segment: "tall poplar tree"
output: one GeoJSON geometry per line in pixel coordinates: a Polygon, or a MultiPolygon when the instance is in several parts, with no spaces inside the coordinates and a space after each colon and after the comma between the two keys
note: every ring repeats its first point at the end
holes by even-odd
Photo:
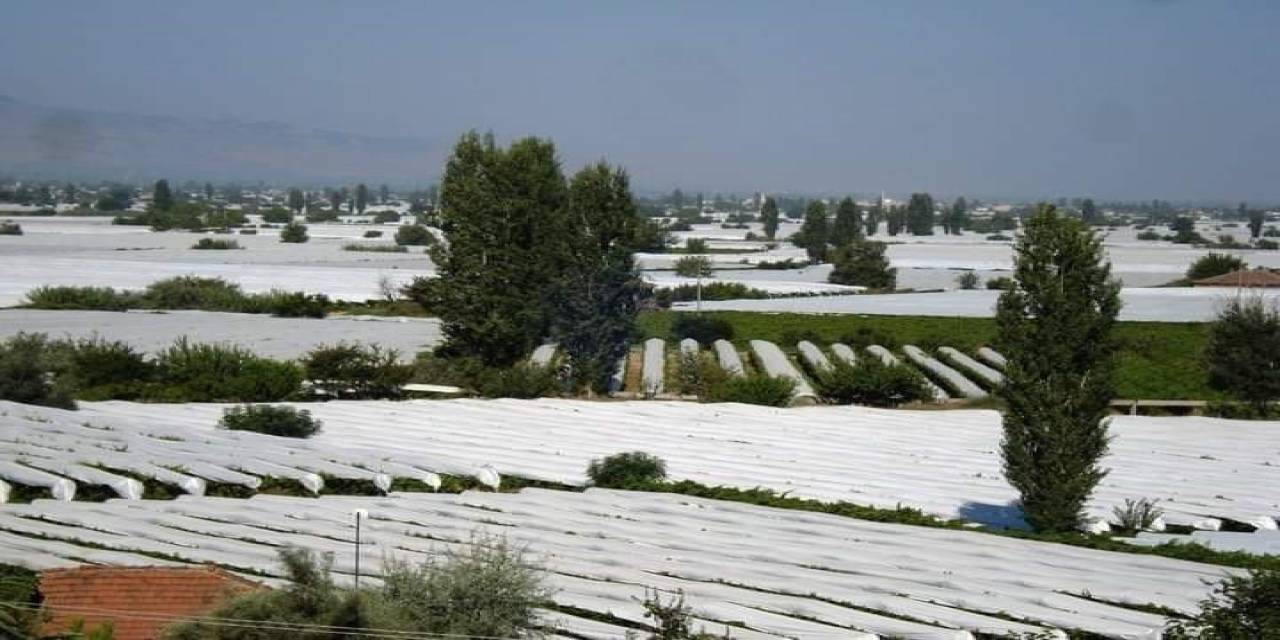
{"type": "Polygon", "coordinates": [[[861,217],[856,202],[850,197],[846,197],[838,203],[830,235],[830,243],[837,248],[844,246],[854,241],[862,238],[863,233],[861,217]]]}
{"type": "Polygon", "coordinates": [[[965,197],[958,197],[947,212],[947,223],[945,227],[946,232],[951,235],[961,235],[964,227],[968,225],[968,205],[965,197]]]}
{"type": "Polygon", "coordinates": [[[934,219],[934,201],[928,193],[912,193],[907,206],[906,223],[908,231],[913,235],[933,235],[934,219]]]}
{"type": "Polygon", "coordinates": [[[355,211],[359,214],[363,214],[367,207],[369,200],[369,192],[368,187],[363,183],[359,183],[356,188],[354,195],[354,205],[355,211]]]}
{"type": "Polygon", "coordinates": [[[766,197],[761,208],[760,214],[763,225],[763,230],[766,236],[770,240],[775,239],[777,230],[779,225],[779,210],[776,201],[771,197],[766,197]]]}
{"type": "Polygon", "coordinates": [[[877,198],[875,205],[866,212],[865,222],[865,236],[869,237],[875,235],[878,231],[879,224],[884,218],[884,205],[883,196],[877,198]]]}
{"type": "Polygon", "coordinates": [[[153,189],[152,207],[158,211],[168,211],[174,206],[174,199],[167,179],[161,179],[155,182],[153,189]]]}
{"type": "Polygon", "coordinates": [[[825,259],[829,240],[829,224],[827,218],[827,208],[821,200],[814,200],[808,204],[801,229],[794,234],[791,239],[794,245],[805,249],[809,260],[813,263],[820,263],[825,259]]]}
{"type": "Polygon", "coordinates": [[[1015,246],[1014,287],[1000,295],[996,316],[999,348],[1008,359],[1005,384],[997,391],[1007,404],[1001,448],[1006,479],[1019,491],[1024,518],[1030,526],[1039,531],[1071,531],[1082,525],[1085,503],[1106,472],[1099,464],[1108,447],[1106,415],[1112,398],[1115,343],[1111,335],[1120,306],[1119,285],[1112,277],[1100,238],[1080,220],[1059,215],[1053,206],[1045,204],[1029,219],[1015,246]]]}
{"type": "Polygon", "coordinates": [[[619,359],[626,354],[635,325],[643,288],[633,257],[644,224],[634,204],[626,172],[600,161],[579,171],[569,183],[563,257],[566,263],[555,283],[549,290],[548,303],[552,316],[551,334],[567,355],[569,383],[576,389],[588,388],[597,393],[607,393],[619,359]]]}
{"type": "Polygon", "coordinates": [[[488,366],[508,366],[524,358],[547,337],[550,320],[543,297],[565,266],[571,263],[565,254],[567,188],[552,142],[532,137],[515,141],[507,150],[497,147],[491,133],[483,136],[473,131],[462,135],[447,163],[440,194],[440,223],[446,241],[434,247],[431,254],[439,273],[428,294],[431,308],[439,310],[445,342],[440,351],[445,356],[475,356],[488,366]]]}

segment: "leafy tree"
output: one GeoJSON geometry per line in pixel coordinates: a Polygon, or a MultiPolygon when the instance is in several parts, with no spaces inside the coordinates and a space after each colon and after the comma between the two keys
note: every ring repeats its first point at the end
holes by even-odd
{"type": "Polygon", "coordinates": [[[430,307],[439,313],[445,338],[441,355],[478,357],[486,366],[509,366],[528,355],[547,336],[550,320],[544,296],[569,262],[565,245],[568,235],[565,212],[568,189],[551,141],[525,137],[504,150],[496,145],[492,136],[469,132],[461,137],[447,163],[441,191],[440,219],[446,241],[434,247],[430,253],[438,269],[441,286],[432,288],[430,307]]]}
{"type": "Polygon", "coordinates": [[[811,263],[820,263],[825,259],[827,252],[830,232],[827,217],[827,210],[825,204],[819,200],[814,200],[807,206],[802,226],[800,230],[792,236],[791,240],[794,245],[804,249],[811,263]]]}
{"type": "Polygon", "coordinates": [[[328,196],[331,211],[336,214],[340,212],[342,203],[346,200],[346,189],[344,188],[329,191],[328,196]]]}
{"type": "Polygon", "coordinates": [[[1199,234],[1194,230],[1194,220],[1184,216],[1179,216],[1171,223],[1170,227],[1175,235],[1173,242],[1180,244],[1191,244],[1203,241],[1199,234]]]}
{"type": "Polygon", "coordinates": [[[63,188],[63,202],[72,204],[76,204],[79,191],[75,184],[68,182],[63,188]]]}
{"type": "Polygon", "coordinates": [[[301,189],[297,188],[292,188],[288,190],[287,203],[288,208],[293,211],[295,215],[301,213],[305,206],[306,202],[305,196],[301,189]]]}
{"type": "Polygon", "coordinates": [[[896,285],[896,269],[892,268],[885,255],[886,245],[882,242],[859,240],[835,249],[832,256],[833,269],[828,278],[829,282],[836,284],[860,286],[878,290],[893,290],[896,285]]]}
{"type": "Polygon", "coordinates": [[[663,481],[666,477],[666,464],[661,458],[641,451],[614,454],[601,459],[593,459],[588,466],[587,475],[595,486],[607,488],[625,488],[636,485],[663,481]]]}
{"type": "Polygon", "coordinates": [[[1230,254],[1211,252],[1193,261],[1186,273],[1187,280],[1199,280],[1229,273],[1245,269],[1248,265],[1242,258],[1230,254]]]}
{"type": "Polygon", "coordinates": [[[954,235],[961,235],[964,228],[968,226],[968,204],[964,197],[958,197],[947,211],[944,217],[944,229],[947,234],[954,235]]]}
{"type": "Polygon", "coordinates": [[[896,236],[904,230],[907,226],[907,212],[906,207],[899,205],[894,205],[887,208],[884,214],[886,222],[886,227],[887,233],[891,236],[896,236]]]}
{"type": "Polygon", "coordinates": [[[643,286],[634,262],[633,253],[643,223],[635,206],[625,171],[600,162],[581,169],[569,183],[567,213],[569,223],[563,238],[566,246],[564,257],[568,263],[550,289],[549,298],[553,316],[551,334],[564,350],[568,361],[568,381],[576,388],[586,387],[599,394],[608,393],[617,361],[626,354],[630,338],[634,333],[643,286]]]}
{"type": "Polygon", "coordinates": [[[297,222],[291,222],[282,228],[280,235],[280,242],[287,243],[304,243],[309,240],[309,236],[307,232],[307,226],[297,222]]]}
{"type": "Polygon", "coordinates": [[[904,365],[887,365],[878,358],[859,358],[854,365],[842,360],[834,360],[830,369],[818,372],[814,379],[816,392],[825,402],[833,404],[854,404],[879,407],[892,407],[911,402],[931,399],[931,393],[924,380],[918,372],[904,365]]]}
{"type": "Polygon", "coordinates": [[[969,270],[957,276],[956,281],[962,290],[972,290],[978,288],[979,278],[973,271],[969,270]]]}
{"type": "Polygon", "coordinates": [[[1248,213],[1248,223],[1252,239],[1256,240],[1261,237],[1262,231],[1265,221],[1265,213],[1261,210],[1253,210],[1248,213]]]}
{"type": "Polygon", "coordinates": [[[1111,334],[1120,306],[1119,285],[1111,276],[1101,240],[1081,220],[1060,216],[1052,205],[1041,205],[1015,246],[1014,288],[1001,294],[997,307],[998,344],[1008,359],[1005,384],[996,392],[1007,402],[1002,449],[1005,478],[1020,492],[1022,510],[1027,523],[1038,531],[1071,531],[1081,525],[1084,504],[1106,472],[1098,465],[1108,446],[1106,415],[1112,398],[1115,343],[1111,334]]]}
{"type": "Polygon", "coordinates": [[[294,216],[287,209],[279,207],[272,207],[263,211],[261,215],[264,222],[276,224],[285,224],[293,221],[294,216]]]}
{"type": "Polygon", "coordinates": [[[869,237],[876,234],[881,220],[884,219],[884,206],[883,197],[878,197],[875,205],[866,212],[865,222],[865,236],[869,237]]]}
{"type": "Polygon", "coordinates": [[[674,269],[676,275],[688,278],[708,278],[714,275],[712,264],[709,258],[699,255],[682,257],[675,262],[674,269]]]}
{"type": "Polygon", "coordinates": [[[907,228],[912,235],[933,235],[934,219],[934,201],[928,193],[912,193],[907,206],[906,216],[907,228]]]}
{"type": "Polygon", "coordinates": [[[1235,298],[1226,303],[1210,327],[1205,356],[1211,386],[1247,402],[1256,416],[1271,415],[1270,404],[1280,397],[1280,311],[1260,298],[1235,298]]]}
{"type": "Polygon", "coordinates": [[[1229,576],[1219,583],[1210,597],[1200,603],[1200,611],[1189,620],[1175,622],[1163,635],[1171,640],[1273,640],[1280,637],[1280,569],[1254,569],[1246,576],[1229,576]]]}
{"type": "Polygon", "coordinates": [[[379,195],[378,200],[379,204],[386,204],[390,199],[390,193],[389,188],[385,183],[379,187],[379,195]]]}
{"type": "Polygon", "coordinates": [[[69,409],[77,408],[69,390],[55,374],[56,365],[54,347],[45,334],[19,333],[0,343],[0,399],[21,403],[69,409]]]}
{"type": "Polygon", "coordinates": [[[355,209],[357,213],[362,215],[367,207],[369,199],[369,191],[366,185],[361,183],[356,186],[354,195],[355,209]]]}
{"type": "Polygon", "coordinates": [[[705,253],[709,250],[708,245],[706,240],[702,238],[687,238],[685,242],[685,250],[687,253],[694,254],[705,253]]]}
{"type": "Polygon", "coordinates": [[[863,234],[861,216],[856,203],[851,197],[846,197],[837,204],[834,222],[831,229],[830,238],[830,244],[839,247],[862,238],[863,234]]]}
{"type": "Polygon", "coordinates": [[[1081,208],[1081,218],[1086,225],[1094,225],[1101,221],[1099,212],[1094,202],[1091,198],[1086,198],[1082,201],[1081,208]]]}
{"type": "Polygon", "coordinates": [[[426,227],[419,224],[401,225],[397,230],[395,234],[394,239],[397,245],[408,246],[434,246],[437,242],[437,237],[426,227]]]}
{"type": "Polygon", "coordinates": [[[775,239],[777,230],[779,225],[779,210],[776,201],[771,197],[766,197],[760,211],[764,234],[770,240],[775,239]]]}
{"type": "Polygon", "coordinates": [[[155,183],[153,189],[152,208],[157,211],[166,212],[170,210],[174,204],[174,199],[167,180],[161,179],[155,183]]]}
{"type": "Polygon", "coordinates": [[[683,208],[685,203],[685,197],[683,191],[677,187],[673,191],[670,197],[670,203],[678,210],[683,208]]]}

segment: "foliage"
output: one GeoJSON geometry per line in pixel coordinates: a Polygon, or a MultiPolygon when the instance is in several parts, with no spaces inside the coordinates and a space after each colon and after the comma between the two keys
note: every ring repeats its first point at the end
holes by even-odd
{"type": "Polygon", "coordinates": [[[259,357],[240,347],[225,345],[192,343],[184,337],[160,353],[156,360],[161,383],[148,390],[147,399],[163,401],[190,402],[270,402],[283,400],[299,393],[303,374],[297,365],[259,357]]]}
{"type": "Polygon", "coordinates": [[[817,373],[813,379],[815,391],[824,402],[835,404],[853,404],[877,407],[894,407],[902,404],[930,399],[931,394],[920,373],[904,365],[888,365],[874,357],[862,357],[854,365],[840,359],[833,359],[831,368],[817,373]]]}
{"type": "Polygon", "coordinates": [[[705,357],[700,353],[688,353],[681,351],[677,366],[676,387],[679,394],[686,395],[694,395],[700,398],[708,397],[711,389],[723,383],[729,375],[713,358],[705,357]]]}
{"type": "Polygon", "coordinates": [[[321,431],[322,423],[311,416],[310,412],[285,405],[278,406],[266,405],[242,405],[225,409],[219,427],[227,430],[248,431],[275,436],[295,438],[307,438],[321,431]]]}
{"type": "Polygon", "coordinates": [[[44,309],[80,309],[122,311],[133,308],[152,309],[191,309],[251,313],[267,313],[283,317],[324,317],[333,303],[324,295],[274,290],[264,294],[244,294],[238,285],[219,278],[208,278],[196,276],[177,276],[152,283],[141,293],[126,292],[104,287],[38,287],[27,294],[26,307],[44,309]]]}
{"type": "Polygon", "coordinates": [[[96,336],[88,338],[70,339],[52,344],[59,382],[83,398],[109,397],[119,399],[132,399],[140,393],[141,385],[154,381],[157,373],[155,364],[128,344],[121,341],[112,341],[96,336]]]}
{"type": "Polygon", "coordinates": [[[1122,532],[1133,533],[1150,530],[1158,518],[1162,516],[1163,512],[1157,505],[1156,501],[1145,498],[1134,500],[1126,498],[1123,507],[1113,507],[1113,517],[1118,529],[1122,532]]]}
{"type": "Polygon", "coordinates": [[[828,278],[829,282],[836,284],[860,286],[875,290],[893,290],[896,285],[896,269],[889,266],[889,262],[885,255],[886,245],[880,241],[856,241],[835,250],[832,256],[833,269],[828,278]]]}
{"type": "Polygon", "coordinates": [[[1006,291],[1011,290],[1016,286],[1013,278],[1002,276],[988,279],[985,285],[987,290],[997,290],[1006,291]]]}
{"type": "Polygon", "coordinates": [[[1176,640],[1273,640],[1280,637],[1280,570],[1274,569],[1250,570],[1247,576],[1229,576],[1217,585],[1212,595],[1200,603],[1200,611],[1189,620],[1176,622],[1164,632],[1164,637],[1176,640]]]}
{"type": "Polygon", "coordinates": [[[1153,230],[1146,230],[1137,234],[1136,237],[1138,240],[1149,241],[1158,241],[1162,239],[1161,234],[1153,230]]]}
{"type": "Polygon", "coordinates": [[[767,291],[750,287],[742,282],[709,281],[705,283],[700,287],[695,284],[684,284],[668,288],[659,288],[654,291],[654,298],[659,307],[665,308],[670,307],[672,303],[693,301],[699,298],[705,301],[744,299],[765,299],[771,297],[767,291]]]}
{"type": "Polygon", "coordinates": [[[666,479],[666,464],[661,458],[641,451],[614,454],[601,459],[593,459],[585,472],[595,486],[609,488],[625,488],[639,483],[660,482],[666,479]]]}
{"type": "Polygon", "coordinates": [[[398,212],[391,210],[384,210],[374,213],[373,222],[378,224],[395,223],[400,221],[400,215],[398,212]]]}
{"type": "Polygon", "coordinates": [[[399,398],[402,394],[401,387],[412,379],[413,367],[400,363],[398,351],[374,345],[369,346],[347,343],[340,343],[332,346],[323,345],[308,352],[300,362],[307,380],[333,397],[356,399],[399,398]]]}
{"type": "Polygon", "coordinates": [[[231,310],[247,313],[265,313],[280,317],[324,318],[334,303],[324,294],[309,294],[302,292],[292,292],[280,290],[272,290],[261,294],[246,294],[240,304],[231,310]]]}
{"type": "Polygon", "coordinates": [[[685,241],[685,252],[691,254],[699,254],[709,252],[709,247],[706,239],[700,238],[687,238],[685,241]]]}
{"type": "Polygon", "coordinates": [[[552,315],[550,334],[566,354],[566,381],[572,389],[587,388],[601,395],[609,391],[617,361],[626,354],[629,342],[635,332],[635,322],[644,290],[633,256],[642,224],[631,194],[627,173],[600,161],[582,169],[570,180],[566,210],[570,224],[563,235],[565,269],[551,284],[547,306],[552,315]]]}
{"type": "Polygon", "coordinates": [[[831,226],[829,241],[831,245],[838,247],[843,246],[853,241],[863,239],[863,230],[861,216],[857,205],[851,197],[846,197],[839,202],[836,208],[834,220],[831,226]]]}
{"type": "Polygon", "coordinates": [[[683,256],[677,260],[674,266],[674,270],[676,275],[687,278],[711,278],[714,274],[710,259],[705,256],[699,255],[683,256]]]}
{"type": "Polygon", "coordinates": [[[980,282],[980,280],[976,273],[970,270],[962,273],[955,279],[958,286],[963,290],[972,290],[977,289],[980,282]]]}
{"type": "Polygon", "coordinates": [[[780,270],[801,269],[808,265],[804,262],[798,261],[791,258],[782,260],[772,261],[763,260],[755,263],[755,268],[763,270],[780,270]]]}
{"type": "Polygon", "coordinates": [[[779,407],[788,406],[792,399],[796,384],[792,379],[755,373],[750,375],[728,377],[719,384],[710,388],[704,400],[711,402],[727,402],[779,407]]]}
{"type": "Polygon", "coordinates": [[[671,327],[671,334],[677,340],[692,339],[701,344],[708,345],[720,339],[732,340],[734,336],[734,330],[732,325],[721,317],[698,313],[679,313],[675,317],[671,327]]]}
{"type": "Polygon", "coordinates": [[[1210,327],[1204,354],[1210,386],[1247,402],[1258,414],[1267,415],[1270,404],[1280,397],[1280,310],[1258,297],[1236,298],[1227,301],[1210,327]]]}
{"type": "Polygon", "coordinates": [[[446,239],[430,251],[441,286],[428,288],[426,306],[439,314],[445,339],[442,353],[455,356],[475,356],[491,367],[510,366],[526,356],[546,337],[551,323],[544,297],[554,281],[563,273],[567,222],[565,212],[568,190],[551,142],[534,138],[520,139],[504,150],[497,146],[492,135],[483,136],[471,131],[460,138],[447,163],[441,186],[441,228],[446,239]]]}
{"type": "Polygon", "coordinates": [[[435,235],[425,226],[418,224],[403,225],[398,228],[394,236],[395,244],[403,246],[431,246],[437,243],[435,235]]]}
{"type": "Polygon", "coordinates": [[[119,292],[109,287],[69,286],[40,286],[28,292],[23,306],[30,308],[59,310],[76,309],[114,311],[124,311],[130,308],[141,306],[141,300],[138,295],[125,292],[119,292]]]}
{"type": "Polygon", "coordinates": [[[383,231],[370,229],[371,230],[366,230],[363,234],[363,238],[378,238],[383,236],[383,231]]]}
{"type": "Polygon", "coordinates": [[[1197,280],[1225,274],[1247,268],[1246,262],[1242,258],[1229,254],[1211,252],[1196,259],[1186,271],[1186,279],[1197,280]]]}
{"type": "Polygon", "coordinates": [[[54,347],[45,334],[19,333],[0,343],[0,399],[21,403],[69,409],[75,409],[75,403],[67,386],[55,378],[54,347]]]}
{"type": "Polygon", "coordinates": [[[555,370],[523,361],[510,367],[488,367],[478,357],[445,357],[429,354],[419,354],[414,366],[413,380],[427,383],[459,386],[484,397],[533,398],[551,396],[559,393],[560,383],[555,370]]]}
{"type": "Polygon", "coordinates": [[[18,236],[23,235],[23,231],[18,223],[8,220],[4,221],[0,222],[0,235],[18,236]]]}
{"type": "Polygon", "coordinates": [[[285,243],[306,243],[309,239],[308,230],[307,226],[301,223],[291,221],[282,228],[280,234],[280,242],[285,243]]]}
{"type": "Polygon", "coordinates": [[[190,248],[197,250],[233,250],[242,248],[235,240],[207,238],[202,238],[190,248]]]}
{"type": "Polygon", "coordinates": [[[275,224],[287,224],[293,222],[294,218],[294,214],[287,209],[279,207],[273,207],[262,211],[261,216],[264,222],[275,224]]]}
{"type": "Polygon", "coordinates": [[[826,259],[831,234],[827,217],[828,213],[825,204],[818,199],[808,203],[801,228],[789,238],[794,245],[805,250],[810,262],[814,264],[822,262],[826,259]]]}
{"type": "Polygon", "coordinates": [[[407,253],[408,250],[406,246],[395,244],[361,243],[349,243],[342,246],[343,251],[364,252],[401,253],[407,253]]]}
{"type": "Polygon", "coordinates": [[[907,230],[913,235],[933,235],[933,230],[935,219],[934,202],[929,193],[914,193],[910,196],[905,214],[907,230]]]}
{"type": "Polygon", "coordinates": [[[776,201],[771,197],[766,197],[760,209],[760,215],[763,226],[764,233],[767,239],[771,240],[775,239],[779,223],[779,211],[776,201]]]}
{"type": "Polygon", "coordinates": [[[1097,465],[1108,446],[1106,415],[1114,392],[1113,379],[1116,345],[1111,333],[1120,307],[1119,284],[1112,278],[1100,238],[1078,219],[1059,216],[1051,205],[1044,205],[1029,221],[1015,248],[1015,288],[1002,293],[997,306],[998,347],[1007,358],[1006,383],[996,391],[1007,404],[1002,451],[1006,479],[1020,492],[1024,518],[1037,532],[1074,530],[1081,523],[1084,503],[1106,472],[1097,465]]]}

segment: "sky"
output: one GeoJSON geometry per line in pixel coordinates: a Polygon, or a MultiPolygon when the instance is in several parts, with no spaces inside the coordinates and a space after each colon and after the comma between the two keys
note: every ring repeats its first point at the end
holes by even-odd
{"type": "Polygon", "coordinates": [[[637,187],[650,190],[868,193],[929,191],[937,195],[1280,201],[1280,3],[1275,0],[991,0],[777,1],[473,1],[142,1],[6,0],[0,7],[0,92],[29,103],[181,117],[272,121],[310,128],[438,141],[441,161],[453,139],[468,129],[492,131],[502,140],[531,134],[553,138],[568,171],[601,157],[628,168],[637,187]]]}

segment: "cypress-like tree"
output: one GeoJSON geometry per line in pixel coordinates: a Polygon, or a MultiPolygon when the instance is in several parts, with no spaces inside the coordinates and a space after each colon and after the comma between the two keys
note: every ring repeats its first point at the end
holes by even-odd
{"type": "Polygon", "coordinates": [[[388,185],[384,184],[379,187],[379,192],[378,199],[379,204],[385,204],[389,201],[390,197],[390,191],[388,185]]]}
{"type": "Polygon", "coordinates": [[[906,226],[907,217],[906,208],[901,205],[890,205],[885,213],[887,232],[890,236],[897,236],[906,226]]]}
{"type": "Polygon", "coordinates": [[[846,197],[837,204],[835,216],[830,235],[830,243],[837,248],[862,238],[862,224],[859,210],[857,205],[851,197],[846,197]]]}
{"type": "Polygon", "coordinates": [[[553,317],[551,335],[563,347],[568,359],[570,384],[576,388],[586,387],[597,393],[607,393],[618,360],[626,354],[635,326],[643,285],[634,264],[633,253],[644,224],[633,201],[626,172],[600,161],[579,171],[569,183],[564,257],[568,261],[547,298],[553,317]]]}
{"type": "Polygon", "coordinates": [[[369,202],[369,192],[368,188],[365,184],[361,183],[356,186],[354,197],[355,209],[358,214],[363,214],[369,202]]]}
{"type": "Polygon", "coordinates": [[[1106,414],[1112,397],[1115,344],[1111,334],[1120,306],[1119,285],[1111,276],[1100,238],[1078,219],[1062,217],[1052,205],[1043,205],[1028,221],[1015,246],[1014,287],[1000,295],[996,316],[999,346],[1008,360],[1005,384],[997,391],[1007,404],[1001,448],[1006,479],[1019,491],[1025,521],[1038,531],[1067,531],[1076,529],[1082,522],[1084,504],[1106,472],[1099,464],[1108,447],[1106,414]]]}
{"type": "Polygon", "coordinates": [[[531,137],[518,140],[505,150],[497,147],[491,134],[483,136],[471,131],[461,137],[447,163],[440,194],[440,223],[446,240],[431,251],[439,273],[428,295],[431,308],[439,310],[445,342],[440,351],[445,356],[475,356],[488,366],[508,366],[524,358],[548,335],[549,321],[544,295],[569,262],[565,249],[567,230],[564,223],[567,188],[552,142],[531,137]]]}
{"type": "Polygon", "coordinates": [[[878,231],[879,224],[884,218],[884,206],[883,197],[878,197],[875,205],[866,212],[865,221],[865,236],[869,237],[875,235],[878,231]]]}
{"type": "Polygon", "coordinates": [[[779,225],[779,211],[776,201],[771,197],[766,197],[762,206],[760,214],[763,225],[763,231],[768,239],[772,240],[776,237],[776,233],[779,225]]]}
{"type": "Polygon", "coordinates": [[[1252,239],[1256,240],[1260,238],[1265,221],[1265,213],[1261,210],[1254,209],[1248,212],[1248,225],[1252,239]]]}
{"type": "Polygon", "coordinates": [[[832,253],[833,269],[828,278],[829,283],[860,286],[878,290],[893,290],[896,285],[896,269],[890,267],[890,263],[885,255],[886,243],[866,240],[857,240],[836,248],[832,253]]]}
{"type": "Polygon", "coordinates": [[[214,198],[215,194],[215,190],[213,186],[210,182],[206,182],[204,186],[204,190],[205,198],[206,202],[211,202],[214,198]]]}
{"type": "Polygon", "coordinates": [[[1100,215],[1094,202],[1091,198],[1085,198],[1081,204],[1081,219],[1088,225],[1093,225],[1100,222],[1100,215]]]}
{"type": "Polygon", "coordinates": [[[174,199],[167,179],[160,179],[154,184],[153,191],[152,207],[157,211],[168,211],[174,206],[174,199]]]}
{"type": "Polygon", "coordinates": [[[947,214],[947,218],[946,233],[953,235],[961,235],[964,227],[968,225],[968,205],[965,197],[959,197],[954,202],[947,214]]]}
{"type": "Polygon", "coordinates": [[[820,263],[825,259],[829,237],[829,229],[826,205],[820,200],[814,200],[807,205],[802,226],[792,238],[792,243],[796,246],[805,249],[810,261],[814,263],[820,263]]]}
{"type": "Polygon", "coordinates": [[[288,191],[287,202],[287,207],[297,214],[301,213],[305,205],[305,197],[301,189],[296,188],[292,188],[288,191]]]}
{"type": "Polygon", "coordinates": [[[1204,355],[1212,387],[1232,395],[1246,402],[1255,417],[1267,417],[1275,414],[1270,404],[1280,397],[1280,310],[1260,297],[1233,299],[1224,305],[1210,328],[1204,355]]]}
{"type": "Polygon", "coordinates": [[[331,209],[334,214],[340,213],[341,205],[346,200],[345,192],[345,188],[332,190],[328,194],[331,209]]]}
{"type": "Polygon", "coordinates": [[[934,203],[932,197],[927,193],[913,193],[907,205],[906,222],[908,231],[913,235],[933,235],[934,217],[934,203]]]}

